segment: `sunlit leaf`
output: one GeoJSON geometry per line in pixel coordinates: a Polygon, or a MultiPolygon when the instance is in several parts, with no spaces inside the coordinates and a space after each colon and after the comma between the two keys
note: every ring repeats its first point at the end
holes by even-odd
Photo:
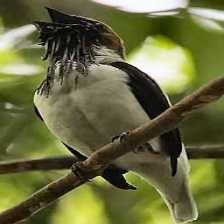
{"type": "Polygon", "coordinates": [[[173,42],[167,38],[160,36],[154,37],[148,37],[142,46],[129,55],[129,62],[137,67],[149,75],[160,83],[167,91],[172,92],[176,92],[181,91],[189,85],[194,75],[194,68],[192,58],[190,54],[186,49],[182,47],[177,45],[173,42]]]}
{"type": "Polygon", "coordinates": [[[215,175],[214,162],[212,161],[198,161],[194,163],[193,163],[192,167],[191,178],[191,183],[195,193],[198,193],[206,189],[210,189],[215,186],[216,182],[215,175]],[[206,181],[204,182],[202,181],[206,179],[206,181]],[[205,178],[209,176],[209,178],[205,178]],[[204,184],[201,184],[202,183],[204,184]]]}
{"type": "Polygon", "coordinates": [[[175,9],[180,8],[186,8],[188,4],[188,0],[141,0],[140,2],[135,0],[91,0],[98,3],[110,6],[115,7],[122,10],[130,12],[141,13],[148,13],[156,11],[163,11],[175,9]]]}
{"type": "Polygon", "coordinates": [[[0,36],[0,74],[1,74],[0,78],[4,78],[3,74],[14,75],[22,75],[24,76],[29,75],[33,75],[37,74],[41,72],[41,67],[33,64],[29,64],[25,63],[24,58],[20,56],[20,52],[15,50],[13,47],[16,47],[16,45],[20,44],[25,41],[26,43],[26,37],[30,35],[33,31],[33,26],[29,25],[23,27],[21,27],[7,32],[1,35],[0,36]]]}
{"type": "Polygon", "coordinates": [[[189,7],[187,0],[179,0],[171,1],[167,0],[167,1],[163,0],[155,1],[156,0],[150,1],[146,0],[141,2],[140,5],[138,1],[132,0],[123,1],[121,0],[92,0],[98,3],[106,5],[120,9],[128,12],[139,13],[146,13],[150,17],[155,17],[174,16],[178,15],[182,18],[186,17],[187,15],[191,16],[193,20],[200,26],[208,30],[219,32],[224,32],[224,26],[216,21],[224,21],[224,11],[222,10],[206,8],[198,7],[189,7]]]}
{"type": "Polygon", "coordinates": [[[148,17],[156,17],[154,18],[158,17],[171,16],[179,15],[180,14],[180,10],[179,8],[177,9],[171,10],[157,11],[148,13],[148,17]]]}
{"type": "Polygon", "coordinates": [[[222,33],[224,33],[224,26],[221,25],[221,24],[214,20],[210,19],[208,19],[196,16],[192,16],[193,21],[200,26],[205,29],[209,31],[217,32],[222,33]]]}
{"type": "Polygon", "coordinates": [[[48,180],[48,174],[38,173],[29,173],[25,174],[4,175],[0,175],[0,199],[1,197],[0,204],[0,211],[5,210],[5,209],[15,205],[23,200],[34,191],[38,189],[42,184],[46,184],[48,180]]]}
{"type": "Polygon", "coordinates": [[[58,207],[52,218],[52,224],[56,223],[59,224],[75,224],[73,223],[82,224],[88,224],[92,221],[91,220],[95,223],[100,224],[108,224],[109,222],[107,219],[106,214],[104,210],[104,206],[102,202],[97,196],[91,189],[88,185],[85,185],[78,189],[72,193],[65,197],[59,202],[58,207]]]}
{"type": "Polygon", "coordinates": [[[0,69],[0,73],[12,75],[25,75],[23,76],[30,75],[34,75],[40,73],[41,69],[42,71],[41,67],[35,65],[25,64],[11,64],[9,65],[1,66],[0,69]]]}
{"type": "Polygon", "coordinates": [[[30,188],[27,188],[27,190],[20,185],[16,183],[17,181],[12,177],[2,177],[4,176],[0,177],[0,198],[1,196],[0,204],[0,211],[1,211],[11,206],[12,206],[22,200],[26,197],[30,190],[30,188]]]}
{"type": "Polygon", "coordinates": [[[12,64],[11,63],[16,61],[19,62],[23,62],[23,59],[14,51],[6,49],[0,49],[0,65],[3,66],[8,64],[12,64]]]}
{"type": "Polygon", "coordinates": [[[188,10],[188,12],[195,23],[196,23],[203,28],[209,30],[209,31],[213,31],[221,33],[224,33],[224,24],[221,22],[224,22],[224,10],[211,9],[207,8],[191,7],[188,10]]]}
{"type": "Polygon", "coordinates": [[[207,196],[205,197],[203,197],[200,202],[200,204],[201,212],[205,213],[207,212],[211,212],[211,211],[220,207],[223,207],[224,201],[224,195],[222,194],[214,194],[214,192],[211,192],[211,191],[205,195],[207,196]],[[208,202],[209,200],[209,204],[208,202]]]}
{"type": "Polygon", "coordinates": [[[15,29],[9,30],[10,31],[4,33],[0,35],[0,50],[3,49],[11,48],[15,47],[25,41],[27,37],[31,34],[36,30],[34,26],[35,25],[26,25],[15,29]]]}
{"type": "Polygon", "coordinates": [[[192,7],[191,6],[188,10],[188,12],[192,15],[198,16],[202,18],[215,20],[220,21],[224,21],[224,10],[213,9],[209,8],[192,7]]]}

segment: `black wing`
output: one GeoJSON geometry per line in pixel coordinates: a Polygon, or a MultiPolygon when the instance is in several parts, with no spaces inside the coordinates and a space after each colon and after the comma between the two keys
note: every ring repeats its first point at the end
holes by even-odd
{"type": "MultiPolygon", "coordinates": [[[[166,97],[156,82],[146,74],[137,68],[127,63],[123,62],[112,62],[111,65],[127,73],[129,77],[128,84],[131,90],[140,104],[148,115],[151,120],[156,117],[170,107],[170,105],[166,97]]],[[[170,157],[172,172],[173,177],[176,173],[177,169],[177,160],[182,150],[182,146],[180,134],[179,129],[175,129],[171,131],[164,134],[160,136],[162,145],[164,149],[170,157]]]]}

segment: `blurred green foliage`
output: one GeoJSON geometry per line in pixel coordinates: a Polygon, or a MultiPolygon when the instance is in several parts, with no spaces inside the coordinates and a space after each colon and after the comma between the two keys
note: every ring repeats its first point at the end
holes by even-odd
{"type": "MultiPolygon", "coordinates": [[[[106,22],[123,38],[126,47],[129,61],[137,63],[136,58],[144,58],[145,66],[151,71],[151,65],[158,63],[158,67],[165,68],[161,71],[154,69],[156,76],[151,75],[160,82],[170,95],[171,101],[175,102],[211,79],[223,74],[224,70],[224,32],[218,32],[205,24],[201,25],[188,16],[180,18],[176,17],[150,18],[143,14],[125,12],[97,4],[90,1],[77,0],[53,1],[17,0],[11,1],[1,0],[0,5],[0,146],[0,157],[1,161],[13,159],[43,157],[58,155],[68,153],[65,149],[48,131],[44,125],[34,116],[32,99],[34,91],[44,76],[46,68],[46,63],[39,60],[43,50],[32,46],[37,40],[36,34],[17,36],[12,31],[25,32],[23,26],[29,24],[35,20],[45,20],[47,16],[43,6],[48,6],[66,11],[75,14],[92,17],[106,22]],[[157,76],[156,71],[160,72],[160,76],[157,76]],[[166,71],[167,65],[170,71],[166,71]],[[10,44],[5,43],[10,40],[10,44]]],[[[100,178],[72,192],[43,212],[33,217],[28,223],[37,224],[59,224],[63,223],[86,224],[90,222],[97,224],[110,224],[114,223],[131,224],[169,224],[171,221],[168,210],[154,189],[133,174],[129,174],[128,178],[139,187],[136,192],[125,192],[111,187],[100,178]]],[[[209,223],[224,223],[224,172],[222,160],[216,161],[205,160],[192,162],[191,183],[199,207],[200,217],[196,223],[200,224],[209,223]]],[[[184,140],[185,144],[224,143],[224,133],[224,101],[220,100],[193,116],[181,125],[184,140]]],[[[63,173],[54,171],[24,174],[4,175],[0,176],[0,210],[5,209],[22,200],[27,196],[63,173]]],[[[196,6],[220,9],[224,9],[224,4],[222,0],[192,1],[191,5],[196,6]]],[[[25,28],[32,30],[32,25],[25,28]]]]}

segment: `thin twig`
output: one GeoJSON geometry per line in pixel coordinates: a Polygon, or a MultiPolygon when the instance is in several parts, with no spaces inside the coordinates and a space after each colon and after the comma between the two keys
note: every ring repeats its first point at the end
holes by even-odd
{"type": "MultiPolygon", "coordinates": [[[[100,174],[106,166],[114,160],[136,148],[138,146],[174,128],[186,117],[195,110],[217,99],[224,94],[224,78],[218,78],[202,88],[198,90],[191,95],[186,97],[182,100],[148,123],[139,127],[139,128],[130,131],[125,141],[112,143],[106,145],[92,154],[88,159],[80,163],[80,168],[87,178],[92,178],[100,174]]],[[[79,178],[71,172],[68,175],[46,186],[39,191],[35,193],[26,200],[20,203],[14,207],[2,212],[0,215],[0,223],[11,224],[27,218],[41,210],[66,193],[86,182],[86,181],[79,178]]]]}
{"type": "MultiPolygon", "coordinates": [[[[34,171],[53,170],[57,170],[70,169],[73,164],[78,161],[79,161],[76,157],[72,156],[59,156],[57,157],[47,158],[20,160],[8,161],[4,162],[0,162],[0,175],[3,174],[16,173],[34,171]]],[[[186,150],[187,152],[188,158],[192,160],[197,159],[224,159],[224,147],[223,143],[218,145],[204,145],[186,146],[186,150]]]]}
{"type": "Polygon", "coordinates": [[[190,159],[224,159],[224,145],[222,144],[218,144],[220,145],[206,145],[190,146],[186,147],[187,154],[190,159]]]}
{"type": "Polygon", "coordinates": [[[59,157],[45,158],[26,160],[19,160],[0,162],[0,174],[16,173],[23,172],[32,171],[55,170],[66,169],[71,168],[72,164],[73,164],[79,160],[76,157],[72,156],[61,156],[59,157]]]}

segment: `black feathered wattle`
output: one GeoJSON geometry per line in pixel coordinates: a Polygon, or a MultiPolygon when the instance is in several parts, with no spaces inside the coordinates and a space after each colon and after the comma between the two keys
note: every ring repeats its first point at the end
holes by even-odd
{"type": "Polygon", "coordinates": [[[76,62],[75,65],[77,70],[82,74],[88,74],[88,65],[94,61],[94,55],[92,51],[92,45],[98,45],[100,36],[98,33],[98,29],[94,28],[94,26],[90,27],[78,24],[68,24],[54,23],[38,22],[33,23],[37,26],[40,34],[39,38],[41,45],[45,46],[45,52],[42,58],[44,60],[48,59],[49,63],[48,67],[47,80],[43,84],[40,91],[50,88],[50,80],[53,79],[56,67],[56,63],[58,62],[59,70],[59,76],[63,82],[63,76],[69,73],[72,69],[74,65],[74,61],[76,62]]]}
{"type": "Polygon", "coordinates": [[[77,59],[75,60],[81,61],[83,56],[88,56],[88,60],[91,60],[91,56],[89,56],[89,52],[92,56],[91,47],[93,45],[99,45],[99,43],[101,36],[99,33],[99,27],[96,28],[97,25],[92,25],[86,26],[88,25],[74,24],[54,23],[40,22],[34,22],[34,23],[38,29],[39,33],[40,44],[46,47],[45,54],[42,59],[45,60],[48,58],[51,60],[72,60],[77,59]]]}
{"type": "Polygon", "coordinates": [[[47,77],[38,89],[38,93],[48,95],[50,90],[52,81],[55,75],[56,67],[58,68],[59,76],[63,83],[63,77],[72,71],[72,69],[76,69],[81,75],[88,75],[88,68],[90,64],[95,63],[95,53],[93,49],[103,46],[107,46],[119,54],[124,59],[124,50],[122,44],[122,42],[117,34],[108,26],[99,21],[84,17],[65,14],[54,9],[47,8],[50,17],[53,22],[45,22],[37,21],[33,23],[37,28],[39,32],[40,45],[45,46],[45,52],[42,58],[44,60],[48,59],[48,68],[47,77]]]}
{"type": "Polygon", "coordinates": [[[38,93],[45,93],[48,95],[51,85],[51,81],[55,74],[56,65],[58,62],[59,70],[59,76],[63,82],[63,77],[73,69],[73,65],[81,74],[88,74],[88,65],[94,62],[94,56],[92,48],[92,45],[99,46],[102,38],[101,31],[104,30],[104,25],[96,21],[88,19],[83,17],[73,16],[67,15],[55,10],[47,8],[50,16],[53,22],[45,22],[37,21],[33,23],[37,28],[39,32],[40,45],[45,46],[45,52],[41,59],[46,60],[47,58],[49,62],[48,67],[47,77],[42,84],[39,89],[38,93]]]}

